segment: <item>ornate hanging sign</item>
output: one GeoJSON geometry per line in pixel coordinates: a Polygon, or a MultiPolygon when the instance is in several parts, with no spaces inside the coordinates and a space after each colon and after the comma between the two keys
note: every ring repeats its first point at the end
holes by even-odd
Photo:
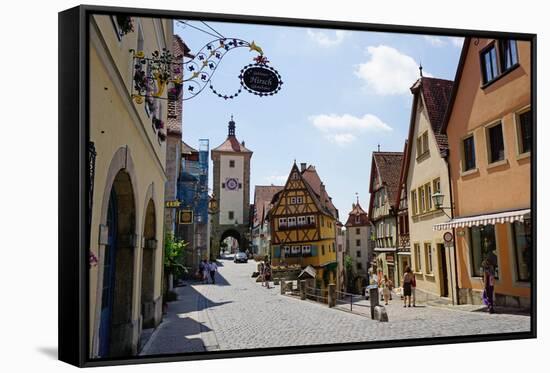
{"type": "Polygon", "coordinates": [[[242,88],[253,94],[261,96],[273,95],[281,89],[282,82],[280,74],[273,68],[267,65],[269,60],[263,55],[263,51],[254,41],[250,43],[236,38],[220,38],[207,44],[191,59],[185,62],[179,60],[166,49],[153,52],[151,57],[146,57],[143,51],[129,50],[133,55],[133,74],[132,97],[136,103],[140,104],[144,102],[153,109],[157,99],[166,99],[172,101],[191,99],[199,94],[207,86],[219,97],[226,100],[236,98],[241,92],[242,88]],[[223,94],[215,90],[211,79],[228,50],[246,47],[260,54],[254,58],[255,63],[245,66],[241,71],[239,76],[241,87],[235,92],[231,94],[223,94]]]}
{"type": "Polygon", "coordinates": [[[241,81],[241,85],[249,92],[261,97],[275,94],[280,90],[283,83],[280,74],[273,68],[264,64],[250,64],[243,68],[239,77],[241,81]]]}

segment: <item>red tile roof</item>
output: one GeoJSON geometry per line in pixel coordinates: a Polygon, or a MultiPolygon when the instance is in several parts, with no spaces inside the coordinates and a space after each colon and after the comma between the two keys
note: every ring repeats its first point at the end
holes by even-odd
{"type": "MultiPolygon", "coordinates": [[[[322,182],[314,166],[310,164],[305,170],[301,172],[303,179],[307,182],[314,192],[318,198],[321,198],[321,186],[322,182]]],[[[327,208],[334,217],[338,220],[338,211],[332,202],[331,198],[325,190],[326,197],[325,200],[325,204],[327,208]]]]}
{"type": "Polygon", "coordinates": [[[448,142],[447,137],[442,131],[446,113],[450,100],[454,82],[449,80],[426,77],[422,77],[415,83],[411,89],[413,94],[417,94],[421,90],[424,100],[430,123],[436,139],[440,152],[445,152],[448,148],[448,142]]]}
{"type": "Polygon", "coordinates": [[[401,170],[401,166],[404,154],[403,152],[373,152],[373,160],[378,174],[380,178],[381,184],[385,185],[387,189],[387,195],[390,205],[394,206],[399,187],[399,182],[401,170]]]}
{"type": "Polygon", "coordinates": [[[345,224],[346,227],[365,226],[369,225],[370,223],[367,212],[364,211],[360,205],[358,201],[356,205],[355,202],[352,206],[352,210],[350,212],[348,216],[348,218],[345,224]],[[356,217],[359,217],[359,221],[358,223],[356,217]]]}
{"type": "Polygon", "coordinates": [[[284,186],[279,186],[272,185],[268,186],[255,186],[254,197],[254,203],[255,213],[252,220],[254,227],[261,224],[267,213],[270,207],[273,198],[275,194],[282,190],[283,190],[284,186]]]}

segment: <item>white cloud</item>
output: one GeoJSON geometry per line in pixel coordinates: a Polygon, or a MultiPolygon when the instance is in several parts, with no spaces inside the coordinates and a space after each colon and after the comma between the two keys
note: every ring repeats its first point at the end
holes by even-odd
{"type": "Polygon", "coordinates": [[[441,47],[449,45],[449,44],[455,47],[460,48],[462,47],[464,39],[463,37],[439,37],[435,36],[425,35],[424,38],[427,41],[433,46],[436,47],[441,47]]]}
{"type": "MultiPolygon", "coordinates": [[[[376,94],[383,95],[410,94],[409,89],[419,77],[419,64],[411,57],[402,53],[396,49],[385,45],[380,45],[376,47],[371,46],[367,48],[367,53],[370,58],[366,63],[359,64],[355,70],[355,74],[366,83],[366,87],[373,90],[376,94]]],[[[428,73],[423,71],[423,76],[432,76],[428,73]]]]}
{"type": "Polygon", "coordinates": [[[308,118],[312,125],[322,133],[326,139],[342,147],[355,141],[360,133],[369,132],[386,132],[393,131],[391,127],[376,116],[371,114],[366,114],[362,117],[358,117],[348,114],[339,115],[333,114],[312,115],[308,118]]]}
{"type": "Polygon", "coordinates": [[[464,40],[464,38],[462,37],[450,37],[451,44],[455,46],[455,47],[462,48],[464,40]]]}
{"type": "Polygon", "coordinates": [[[341,146],[347,145],[348,144],[354,142],[357,138],[356,136],[350,133],[341,133],[343,134],[326,135],[327,139],[341,146]]]}
{"type": "Polygon", "coordinates": [[[432,46],[439,47],[443,46],[447,44],[442,38],[434,36],[425,35],[424,38],[424,39],[428,41],[432,46]]]}
{"type": "Polygon", "coordinates": [[[342,41],[350,35],[350,32],[342,30],[336,30],[334,33],[334,37],[331,37],[328,32],[322,31],[316,31],[309,29],[307,31],[308,36],[319,45],[323,47],[330,47],[339,45],[342,41]]]}

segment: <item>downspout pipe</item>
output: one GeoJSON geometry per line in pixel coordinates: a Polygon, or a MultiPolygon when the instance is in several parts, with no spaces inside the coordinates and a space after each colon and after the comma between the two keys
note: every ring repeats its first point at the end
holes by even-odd
{"type": "MultiPolygon", "coordinates": [[[[453,226],[452,234],[453,234],[454,271],[455,276],[454,283],[455,281],[456,304],[459,305],[460,303],[460,297],[458,279],[457,254],[457,239],[456,230],[453,226]]],[[[454,205],[452,189],[451,168],[450,170],[449,155],[450,151],[448,148],[445,153],[445,161],[447,165],[448,177],[449,190],[451,213],[451,219],[455,218],[454,217],[454,205]]]]}

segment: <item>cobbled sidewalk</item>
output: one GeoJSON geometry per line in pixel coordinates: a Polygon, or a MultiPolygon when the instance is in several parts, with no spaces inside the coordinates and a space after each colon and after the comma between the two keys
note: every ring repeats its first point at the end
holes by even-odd
{"type": "Polygon", "coordinates": [[[490,315],[484,312],[469,312],[457,309],[418,305],[414,308],[404,308],[397,295],[387,308],[389,322],[381,323],[364,316],[329,308],[326,305],[282,295],[278,286],[267,289],[250,277],[257,264],[252,261],[246,264],[236,264],[229,260],[220,260],[217,284],[194,284],[178,289],[180,299],[169,306],[169,314],[144,348],[141,354],[259,348],[403,339],[530,331],[530,316],[503,314],[490,315]]]}

